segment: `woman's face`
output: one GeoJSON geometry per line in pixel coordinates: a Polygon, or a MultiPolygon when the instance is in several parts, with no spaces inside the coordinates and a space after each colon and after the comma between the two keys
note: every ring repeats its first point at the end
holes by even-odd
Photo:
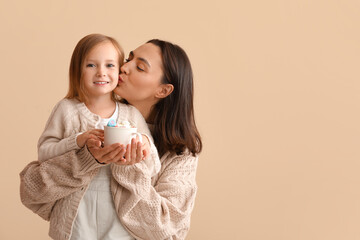
{"type": "Polygon", "coordinates": [[[142,45],[133,51],[131,51],[125,64],[121,67],[121,71],[119,79],[118,85],[114,91],[116,94],[127,100],[130,104],[134,104],[144,102],[144,101],[152,103],[157,101],[156,95],[160,88],[161,80],[163,76],[161,51],[159,47],[151,43],[147,43],[142,45]]]}

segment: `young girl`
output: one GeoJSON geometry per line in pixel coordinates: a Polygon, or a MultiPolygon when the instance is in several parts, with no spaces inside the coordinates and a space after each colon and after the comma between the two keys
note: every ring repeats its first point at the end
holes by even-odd
{"type": "MultiPolygon", "coordinates": [[[[144,135],[144,142],[148,142],[146,149],[143,153],[150,175],[156,175],[160,169],[160,161],[155,147],[150,138],[150,132],[146,123],[140,112],[134,107],[118,102],[113,91],[118,84],[119,70],[123,63],[124,55],[120,46],[114,38],[98,34],[91,34],[81,39],[75,48],[71,59],[69,75],[70,81],[68,94],[53,109],[38,143],[38,157],[41,162],[73,150],[81,150],[90,138],[103,140],[103,128],[111,119],[116,122],[129,121],[136,126],[139,132],[144,135]]],[[[72,239],[91,239],[88,234],[92,235],[90,229],[94,221],[102,221],[105,227],[97,230],[104,236],[111,235],[120,236],[124,231],[117,216],[111,194],[110,187],[112,175],[109,164],[105,164],[98,171],[94,173],[94,177],[83,196],[79,204],[78,211],[72,230],[72,239]]],[[[117,164],[126,164],[127,159],[123,157],[120,162],[113,162],[117,164]]],[[[123,156],[127,150],[122,145],[122,150],[117,153],[123,156]]]]}

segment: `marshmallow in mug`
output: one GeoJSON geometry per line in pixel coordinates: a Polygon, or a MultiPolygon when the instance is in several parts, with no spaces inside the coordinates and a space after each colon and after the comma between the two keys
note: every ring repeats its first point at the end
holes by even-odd
{"type": "Polygon", "coordinates": [[[133,127],[130,123],[129,121],[123,120],[121,121],[117,124],[115,120],[113,119],[112,119],[108,122],[107,126],[110,127],[118,127],[129,128],[133,127]]]}
{"type": "Polygon", "coordinates": [[[124,120],[120,122],[117,125],[114,120],[110,120],[104,130],[105,139],[104,140],[104,144],[105,146],[110,145],[114,143],[120,143],[125,145],[130,143],[132,138],[137,136],[139,137],[139,141],[142,142],[142,137],[140,133],[137,133],[137,128],[132,126],[128,121],[124,120]]]}

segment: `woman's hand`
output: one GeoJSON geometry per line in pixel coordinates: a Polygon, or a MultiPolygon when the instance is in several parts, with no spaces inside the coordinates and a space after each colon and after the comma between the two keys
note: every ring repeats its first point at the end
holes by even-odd
{"type": "Polygon", "coordinates": [[[104,131],[99,129],[93,129],[88,131],[87,131],[77,136],[76,141],[77,145],[81,148],[86,144],[87,140],[92,139],[102,141],[104,141],[104,131]]]}
{"type": "Polygon", "coordinates": [[[106,164],[110,163],[114,163],[118,165],[132,165],[138,163],[143,160],[149,155],[150,151],[150,144],[149,140],[147,136],[143,135],[143,143],[139,142],[138,138],[132,139],[131,144],[127,144],[126,149],[124,145],[117,143],[101,148],[101,141],[91,138],[87,140],[86,144],[90,152],[98,162],[106,164]]]}
{"type": "Polygon", "coordinates": [[[130,145],[129,143],[126,147],[126,151],[124,157],[124,158],[119,161],[113,163],[120,165],[132,165],[138,163],[142,160],[144,159],[142,143],[138,141],[138,137],[137,139],[133,138],[130,145]]]}
{"type": "Polygon", "coordinates": [[[139,138],[137,137],[136,139],[132,139],[131,144],[127,145],[125,154],[124,159],[120,159],[122,160],[114,163],[116,164],[121,165],[132,165],[138,163],[146,158],[150,152],[150,143],[148,138],[146,135],[142,135],[143,143],[139,142],[139,138]]]}
{"type": "Polygon", "coordinates": [[[149,139],[146,135],[142,134],[143,144],[142,144],[144,159],[146,159],[150,153],[150,141],[149,139]]]}
{"type": "Polygon", "coordinates": [[[115,143],[111,145],[103,147],[102,149],[101,145],[101,141],[91,138],[86,141],[86,144],[88,148],[88,149],[95,159],[100,163],[106,164],[113,163],[125,162],[125,160],[123,157],[125,153],[126,149],[124,145],[119,143],[115,143]]]}

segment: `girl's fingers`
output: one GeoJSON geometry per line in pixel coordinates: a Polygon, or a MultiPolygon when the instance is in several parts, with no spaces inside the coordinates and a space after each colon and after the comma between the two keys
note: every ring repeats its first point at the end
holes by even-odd
{"type": "Polygon", "coordinates": [[[90,130],[89,133],[97,136],[98,137],[103,137],[104,135],[104,131],[99,129],[92,129],[94,130],[90,130]]]}
{"type": "Polygon", "coordinates": [[[90,138],[90,140],[89,138],[86,142],[86,145],[90,148],[95,147],[99,147],[101,146],[101,142],[95,139],[90,138]]]}

